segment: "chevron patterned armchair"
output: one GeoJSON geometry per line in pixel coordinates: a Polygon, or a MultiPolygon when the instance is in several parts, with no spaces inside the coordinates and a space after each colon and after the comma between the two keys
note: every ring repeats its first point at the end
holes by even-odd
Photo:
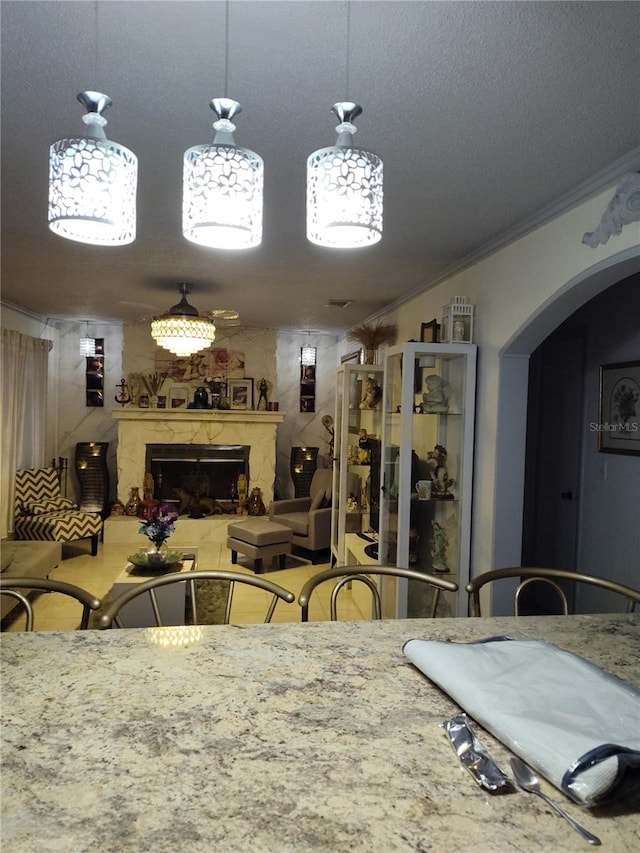
{"type": "Polygon", "coordinates": [[[67,542],[91,537],[91,555],[96,556],[98,549],[98,542],[103,526],[101,514],[79,510],[73,501],[62,496],[58,476],[54,468],[19,469],[16,473],[15,488],[15,505],[14,534],[16,540],[41,540],[67,542]]]}

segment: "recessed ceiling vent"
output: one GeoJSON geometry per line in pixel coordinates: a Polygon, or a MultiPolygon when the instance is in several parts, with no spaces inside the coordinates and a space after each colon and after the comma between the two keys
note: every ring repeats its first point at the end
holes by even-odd
{"type": "Polygon", "coordinates": [[[353,300],[329,299],[325,307],[332,307],[345,308],[352,304],[353,300]]]}

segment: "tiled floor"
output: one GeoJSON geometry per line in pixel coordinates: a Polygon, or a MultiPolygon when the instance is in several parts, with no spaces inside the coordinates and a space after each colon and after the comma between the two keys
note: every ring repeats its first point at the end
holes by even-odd
{"type": "MultiPolygon", "coordinates": [[[[63,562],[50,574],[51,578],[67,581],[87,589],[101,599],[110,591],[114,580],[126,564],[128,555],[136,549],[129,544],[101,543],[97,557],[90,557],[89,544],[87,540],[63,546],[63,562]]],[[[36,631],[75,630],[79,623],[81,606],[72,600],[54,593],[43,593],[34,598],[34,620],[36,631]]],[[[237,584],[233,599],[231,618],[233,624],[263,623],[270,597],[266,592],[237,584]]],[[[307,578],[328,567],[328,563],[314,565],[297,557],[287,557],[286,569],[281,570],[277,568],[267,569],[263,576],[293,592],[297,598],[307,578]]],[[[198,545],[198,568],[233,570],[253,575],[249,561],[239,555],[239,563],[233,567],[230,558],[230,550],[217,543],[198,545]]],[[[340,619],[357,620],[370,618],[370,594],[363,584],[354,584],[353,589],[342,589],[337,612],[340,619]]],[[[329,620],[329,604],[332,582],[327,582],[314,591],[309,608],[309,621],[329,620]]],[[[300,622],[300,606],[296,603],[289,605],[279,600],[272,622],[300,622]]],[[[24,631],[24,618],[20,616],[3,625],[3,629],[9,631],[24,631]]]]}

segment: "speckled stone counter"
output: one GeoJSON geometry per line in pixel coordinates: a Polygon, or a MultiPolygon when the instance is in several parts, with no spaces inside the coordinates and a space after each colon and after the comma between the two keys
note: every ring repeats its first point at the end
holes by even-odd
{"type": "MultiPolygon", "coordinates": [[[[521,792],[492,797],[479,788],[459,764],[439,724],[459,709],[403,657],[402,644],[412,637],[469,641],[499,634],[522,638],[543,638],[582,655],[632,684],[640,685],[640,614],[506,619],[457,619],[151,629],[92,632],[5,634],[2,641],[3,683],[2,853],[99,851],[171,853],[198,851],[368,851],[413,851],[502,853],[584,851],[588,845],[538,798],[521,792]]],[[[545,784],[545,788],[602,839],[604,851],[640,850],[640,819],[632,804],[585,811],[545,784]]],[[[506,770],[509,752],[480,729],[481,740],[506,770]]]]}

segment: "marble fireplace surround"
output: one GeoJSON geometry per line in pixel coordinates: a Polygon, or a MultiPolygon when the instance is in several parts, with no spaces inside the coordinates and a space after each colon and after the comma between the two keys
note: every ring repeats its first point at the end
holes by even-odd
{"type": "Polygon", "coordinates": [[[123,503],[127,502],[132,487],[139,487],[141,496],[145,470],[146,444],[241,444],[250,446],[249,462],[250,488],[259,486],[266,506],[273,498],[276,457],[276,432],[285,415],[278,412],[197,410],[174,411],[128,407],[121,410],[113,410],[112,415],[118,422],[117,459],[117,496],[123,503]]]}

